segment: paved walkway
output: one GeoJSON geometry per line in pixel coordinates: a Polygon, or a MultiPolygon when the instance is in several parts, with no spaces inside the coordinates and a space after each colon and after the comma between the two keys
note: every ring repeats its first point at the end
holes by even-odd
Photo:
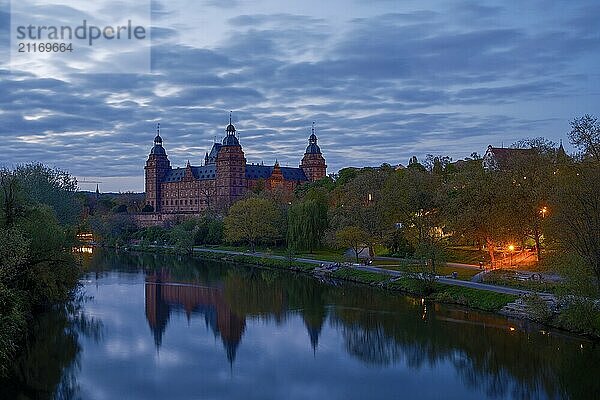
{"type": "MultiPolygon", "coordinates": [[[[401,263],[406,263],[404,262],[413,263],[418,263],[422,261],[420,260],[407,259],[392,257],[377,256],[373,258],[375,259],[373,260],[391,261],[397,261],[401,263]]],[[[447,262],[446,265],[450,267],[466,268],[475,269],[479,269],[479,265],[460,263],[451,262],[447,262]]]]}
{"type": "MultiPolygon", "coordinates": [[[[552,296],[552,294],[518,289],[504,286],[493,285],[469,281],[465,281],[443,277],[439,277],[435,281],[445,284],[495,292],[499,293],[517,295],[537,294],[545,296],[552,296]]],[[[194,248],[194,251],[201,252],[207,252],[234,255],[239,255],[261,257],[283,260],[287,260],[288,257],[257,252],[253,253],[205,248],[194,248]]],[[[382,268],[370,266],[359,266],[353,265],[354,269],[384,274],[389,276],[398,277],[405,274],[398,271],[382,268]]],[[[329,261],[302,258],[295,258],[296,261],[320,265],[323,264],[333,264],[329,261]]],[[[454,266],[463,265],[469,264],[454,264],[454,266]]],[[[453,266],[452,262],[446,265],[453,266]]],[[[478,266],[472,266],[478,269],[478,266]]]]}

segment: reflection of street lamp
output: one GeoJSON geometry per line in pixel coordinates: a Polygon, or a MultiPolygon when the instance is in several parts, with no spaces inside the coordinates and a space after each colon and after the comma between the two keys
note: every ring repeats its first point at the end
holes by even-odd
{"type": "Polygon", "coordinates": [[[512,244],[511,243],[508,247],[508,249],[510,253],[510,267],[514,266],[513,265],[513,253],[515,249],[515,246],[512,244]]]}

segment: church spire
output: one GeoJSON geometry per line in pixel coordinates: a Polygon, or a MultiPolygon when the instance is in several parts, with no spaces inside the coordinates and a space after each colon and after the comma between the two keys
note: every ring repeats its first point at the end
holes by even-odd
{"type": "Polygon", "coordinates": [[[317,143],[317,137],[315,133],[315,121],[312,122],[311,134],[309,138],[309,144],[313,144],[316,145],[317,143]]]}
{"type": "Polygon", "coordinates": [[[226,131],[227,135],[235,135],[236,131],[236,130],[233,124],[232,123],[232,111],[230,111],[229,120],[229,124],[226,128],[226,131]]]}

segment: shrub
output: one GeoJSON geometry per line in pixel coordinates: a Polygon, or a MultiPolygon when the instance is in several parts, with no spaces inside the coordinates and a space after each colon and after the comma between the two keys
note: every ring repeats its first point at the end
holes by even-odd
{"type": "Polygon", "coordinates": [[[523,297],[524,302],[528,309],[531,318],[536,321],[543,323],[548,323],[552,319],[553,313],[546,301],[545,301],[538,295],[534,294],[523,297]]]}
{"type": "Polygon", "coordinates": [[[593,335],[600,335],[600,309],[593,301],[582,299],[574,299],[566,306],[562,310],[558,318],[559,325],[564,328],[573,331],[593,335]]]}

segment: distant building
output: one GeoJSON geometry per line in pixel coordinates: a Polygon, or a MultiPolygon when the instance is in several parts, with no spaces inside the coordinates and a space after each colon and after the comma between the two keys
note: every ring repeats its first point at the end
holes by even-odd
{"type": "MultiPolygon", "coordinates": [[[[510,163],[517,159],[527,157],[531,157],[536,154],[536,150],[532,148],[523,149],[521,148],[500,148],[489,145],[485,154],[482,159],[483,167],[487,170],[502,170],[510,167],[510,163]]],[[[560,164],[568,162],[569,158],[564,148],[561,140],[558,148],[553,150],[552,155],[555,163],[560,164]]]]}
{"type": "Polygon", "coordinates": [[[206,153],[203,166],[193,166],[188,162],[184,168],[173,168],[168,159],[159,127],[145,167],[146,210],[159,214],[174,214],[199,213],[209,208],[225,208],[246,195],[249,190],[260,188],[268,191],[279,189],[291,193],[298,185],[318,180],[326,176],[326,163],[317,142],[313,123],[312,133],[309,138],[309,144],[298,168],[290,167],[281,167],[278,162],[271,166],[247,163],[237,133],[230,116],[229,124],[225,130],[226,134],[221,143],[214,143],[210,153],[206,153]]]}
{"type": "Polygon", "coordinates": [[[483,167],[487,170],[500,170],[508,167],[510,161],[518,157],[528,156],[533,154],[533,149],[506,148],[502,147],[500,148],[489,145],[485,154],[482,159],[483,167]]]}

